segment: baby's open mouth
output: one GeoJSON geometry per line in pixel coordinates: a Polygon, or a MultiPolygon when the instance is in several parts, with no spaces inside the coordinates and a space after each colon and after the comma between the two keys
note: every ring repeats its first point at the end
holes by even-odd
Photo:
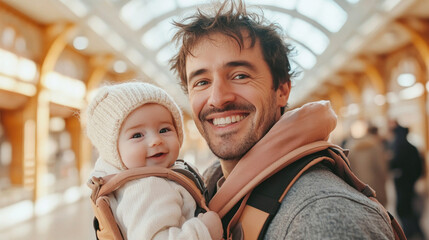
{"type": "Polygon", "coordinates": [[[165,154],[163,153],[157,153],[157,154],[150,156],[150,158],[154,158],[159,157],[165,154]]]}

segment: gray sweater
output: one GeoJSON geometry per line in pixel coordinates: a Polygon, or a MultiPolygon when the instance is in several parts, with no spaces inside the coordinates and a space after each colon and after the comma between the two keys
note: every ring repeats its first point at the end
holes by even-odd
{"type": "Polygon", "coordinates": [[[394,239],[393,232],[387,216],[383,212],[378,205],[362,194],[351,187],[341,179],[326,168],[322,166],[315,166],[302,175],[299,179],[292,187],[284,199],[278,212],[270,224],[264,239],[292,239],[294,240],[305,239],[394,239]]]}

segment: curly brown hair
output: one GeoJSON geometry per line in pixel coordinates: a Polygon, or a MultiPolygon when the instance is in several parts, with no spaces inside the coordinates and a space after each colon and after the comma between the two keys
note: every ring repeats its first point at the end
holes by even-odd
{"type": "Polygon", "coordinates": [[[244,43],[244,37],[250,36],[251,44],[252,48],[258,39],[266,62],[270,69],[273,80],[274,91],[278,89],[279,85],[290,81],[293,74],[289,60],[289,55],[291,51],[291,46],[283,41],[280,27],[274,23],[270,23],[261,15],[253,13],[247,13],[245,4],[240,0],[237,3],[233,0],[227,0],[221,4],[216,12],[212,14],[207,14],[200,9],[192,16],[185,18],[180,22],[174,21],[173,24],[179,29],[172,39],[179,45],[181,43],[179,51],[170,61],[171,69],[177,74],[181,81],[181,85],[185,93],[188,93],[187,87],[186,64],[186,59],[188,55],[192,55],[192,50],[198,43],[202,39],[214,33],[220,33],[230,37],[236,41],[242,50],[244,43]]]}

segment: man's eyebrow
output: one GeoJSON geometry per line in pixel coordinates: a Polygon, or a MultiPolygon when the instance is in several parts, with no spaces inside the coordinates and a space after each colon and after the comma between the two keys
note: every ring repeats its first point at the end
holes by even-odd
{"type": "Polygon", "coordinates": [[[228,67],[239,67],[241,66],[246,67],[253,71],[257,68],[254,65],[247,61],[231,61],[233,62],[229,62],[225,65],[228,67]]]}
{"type": "MultiPolygon", "coordinates": [[[[226,67],[237,67],[241,66],[246,67],[253,71],[257,68],[252,64],[250,62],[246,61],[242,60],[244,61],[232,61],[225,64],[226,67]]],[[[191,72],[188,78],[188,81],[197,76],[205,73],[209,71],[208,70],[203,68],[204,69],[199,69],[195,71],[191,72]]]]}
{"type": "Polygon", "coordinates": [[[198,69],[198,70],[191,72],[188,78],[188,81],[197,76],[203,74],[207,72],[207,69],[198,69]]]}

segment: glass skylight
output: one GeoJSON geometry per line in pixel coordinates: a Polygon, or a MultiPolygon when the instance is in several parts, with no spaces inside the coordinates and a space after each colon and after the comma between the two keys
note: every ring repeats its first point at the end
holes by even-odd
{"type": "Polygon", "coordinates": [[[171,40],[175,32],[174,27],[172,24],[172,18],[169,18],[162,21],[148,31],[143,35],[141,40],[145,47],[152,50],[156,50],[160,48],[160,47],[171,40]]]}
{"type": "MultiPolygon", "coordinates": [[[[270,21],[277,22],[285,31],[288,36],[306,46],[313,53],[319,55],[323,53],[329,44],[329,36],[326,35],[327,32],[338,32],[347,20],[347,14],[335,1],[327,0],[291,0],[285,1],[269,0],[262,2],[254,0],[245,1],[248,5],[265,6],[273,6],[290,10],[297,13],[292,15],[267,9],[263,9],[265,15],[270,21]],[[295,18],[301,14],[321,24],[326,30],[321,29],[304,20],[304,18],[295,18]]],[[[197,4],[198,2],[194,0],[167,0],[151,1],[131,0],[123,6],[120,12],[121,18],[134,30],[140,29],[152,19],[176,10],[176,7],[187,8],[197,4]]],[[[172,33],[171,16],[167,20],[163,20],[154,26],[150,26],[148,31],[143,34],[141,41],[145,47],[154,51],[165,45],[167,41],[171,40],[172,33]]],[[[210,1],[202,1],[198,3],[207,3],[210,1]]]]}
{"type": "Polygon", "coordinates": [[[324,52],[329,44],[329,38],[323,33],[312,25],[300,19],[293,19],[290,27],[287,31],[288,35],[292,38],[306,46],[313,52],[318,55],[324,52]]]}
{"type": "Polygon", "coordinates": [[[261,5],[269,5],[278,7],[293,10],[291,9],[295,9],[297,2],[299,2],[299,0],[288,0],[284,1],[274,0],[266,0],[262,1],[258,0],[249,0],[245,2],[256,6],[261,5]]]}
{"type": "Polygon", "coordinates": [[[301,0],[297,6],[297,11],[306,16],[318,22],[327,29],[331,32],[338,32],[344,24],[347,19],[347,13],[339,6],[333,1],[329,0],[301,0]]]}
{"type": "Polygon", "coordinates": [[[125,4],[122,8],[120,12],[120,16],[123,21],[127,24],[134,30],[136,30],[140,28],[151,20],[168,12],[173,11],[176,7],[175,0],[164,0],[148,1],[136,0],[132,0],[125,4]]]}
{"type": "Polygon", "coordinates": [[[346,1],[352,4],[355,4],[359,2],[361,0],[348,0],[346,1]]]}
{"type": "Polygon", "coordinates": [[[158,53],[156,57],[157,62],[161,65],[168,65],[168,63],[171,58],[176,53],[176,49],[174,46],[174,44],[167,44],[166,46],[161,49],[158,53]]]}
{"type": "MultiPolygon", "coordinates": [[[[348,16],[345,6],[357,3],[361,0],[263,0],[245,0],[250,12],[258,12],[263,11],[265,17],[271,22],[279,24],[286,36],[286,40],[296,49],[291,59],[291,64],[294,71],[300,72],[300,76],[296,81],[303,78],[304,74],[315,67],[320,55],[324,54],[331,42],[330,38],[340,31],[347,22],[348,16]]],[[[173,20],[180,20],[195,13],[197,7],[213,2],[211,0],[118,0],[117,5],[122,7],[119,12],[120,17],[136,34],[140,34],[140,40],[142,47],[149,51],[151,57],[143,56],[154,65],[154,74],[159,71],[158,67],[168,67],[168,61],[176,52],[175,45],[171,40],[176,30],[172,24],[173,20]]],[[[145,72],[151,72],[149,67],[145,72]]]]}
{"type": "MultiPolygon", "coordinates": [[[[177,3],[179,7],[183,8],[195,5],[196,3],[196,1],[194,0],[177,0],[177,3]]],[[[200,2],[204,2],[206,1],[202,1],[200,2]]]]}
{"type": "Polygon", "coordinates": [[[268,10],[264,10],[264,16],[272,22],[274,22],[280,25],[281,28],[285,31],[287,31],[290,27],[291,19],[292,21],[293,17],[289,15],[282,13],[274,11],[268,10]]]}
{"type": "Polygon", "coordinates": [[[303,68],[306,69],[310,69],[315,65],[317,60],[315,55],[308,50],[308,49],[297,43],[294,43],[292,44],[296,53],[296,56],[291,57],[303,68]]]}

